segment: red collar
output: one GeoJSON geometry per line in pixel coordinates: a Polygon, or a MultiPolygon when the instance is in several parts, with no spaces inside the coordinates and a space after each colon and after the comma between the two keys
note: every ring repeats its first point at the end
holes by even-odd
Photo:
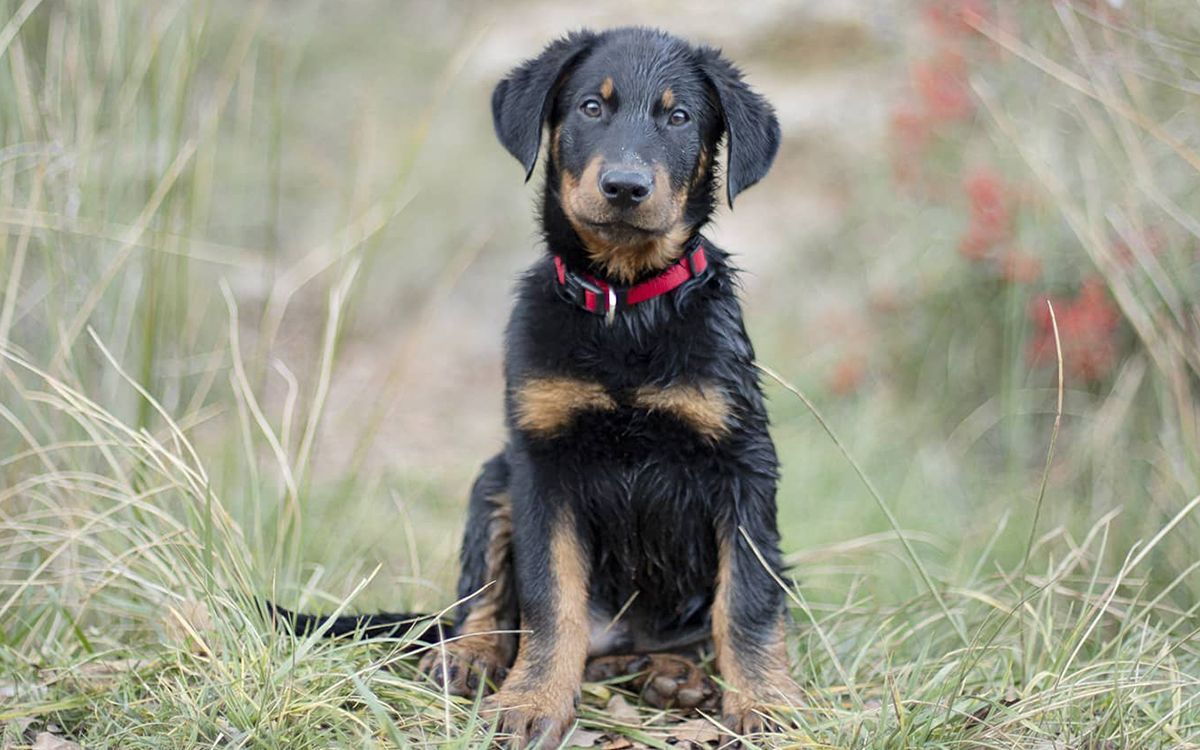
{"type": "Polygon", "coordinates": [[[568,269],[560,256],[553,256],[560,293],[564,298],[591,313],[605,316],[611,322],[618,308],[625,308],[671,292],[690,280],[704,277],[710,269],[702,241],[697,236],[680,260],[656,276],[629,287],[621,287],[609,284],[588,274],[577,273],[568,269]]]}

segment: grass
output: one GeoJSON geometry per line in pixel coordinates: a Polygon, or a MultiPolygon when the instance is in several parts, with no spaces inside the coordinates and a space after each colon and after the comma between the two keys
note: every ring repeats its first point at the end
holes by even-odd
{"type": "MultiPolygon", "coordinates": [[[[0,1],[0,747],[175,747],[479,746],[492,738],[471,702],[448,698],[419,678],[402,642],[331,642],[279,635],[253,605],[262,594],[311,610],[442,609],[452,604],[457,537],[472,471],[500,441],[497,346],[507,279],[530,258],[529,195],[487,129],[487,88],[499,70],[530,51],[510,44],[537,6],[506,16],[473,8],[202,3],[92,5],[0,1]]],[[[1195,552],[1200,486],[1197,204],[1195,8],[1139,6],[1110,17],[1101,5],[1020,3],[1014,17],[971,17],[966,56],[1004,54],[972,70],[968,83],[978,107],[970,121],[945,127],[926,154],[927,185],[900,191],[887,174],[886,145],[822,160],[793,122],[771,194],[754,192],[739,203],[782,215],[802,183],[828,184],[845,205],[831,234],[782,236],[805,251],[748,258],[747,321],[759,347],[783,469],[780,523],[792,567],[790,652],[807,700],[790,732],[758,744],[826,748],[1027,748],[1039,750],[1200,747],[1200,579],[1195,552]],[[1045,273],[1035,285],[1008,284],[957,254],[959,165],[969,158],[992,161],[1024,186],[1016,240],[1040,251],[1045,273]],[[1105,377],[1086,383],[1062,369],[1076,331],[1061,300],[1084,269],[1098,273],[1120,313],[1119,359],[1105,377]],[[1028,362],[1029,304],[1039,291],[1053,295],[1058,372],[1028,362]],[[848,390],[828,379],[832,362],[867,349],[866,374],[848,390]],[[1111,236],[1123,238],[1134,262],[1119,264],[1111,236]],[[902,300],[863,314],[886,289],[902,300]],[[1147,226],[1163,233],[1161,248],[1145,241],[1147,226]]],[[[754,57],[754,30],[727,40],[787,103],[784,82],[866,64],[883,89],[904,87],[888,70],[915,54],[894,36],[855,31],[857,60],[754,57]]],[[[658,748],[710,730],[618,700],[621,685],[585,685],[578,738],[601,747],[593,731],[658,748]]],[[[759,236],[725,214],[717,227],[751,248],[759,236]]],[[[788,50],[788,23],[770,29],[771,50],[788,50]]],[[[922,21],[899,13],[906,35],[922,21]]]]}

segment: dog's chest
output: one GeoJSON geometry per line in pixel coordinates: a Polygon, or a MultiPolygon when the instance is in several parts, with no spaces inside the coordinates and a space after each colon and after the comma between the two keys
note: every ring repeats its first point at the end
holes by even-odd
{"type": "Polygon", "coordinates": [[[728,436],[738,420],[736,403],[737,388],[726,362],[727,354],[719,341],[709,341],[708,327],[698,314],[693,321],[675,321],[675,325],[641,327],[618,320],[611,328],[591,318],[552,328],[541,321],[522,338],[517,365],[508,372],[512,425],[538,441],[577,445],[583,440],[589,449],[600,449],[603,453],[647,447],[636,443],[681,440],[686,443],[713,446],[728,436]]]}
{"type": "Polygon", "coordinates": [[[622,619],[636,632],[670,631],[704,618],[716,573],[716,527],[734,497],[740,451],[746,434],[763,422],[746,369],[750,353],[738,320],[712,307],[697,306],[669,317],[649,309],[642,328],[618,320],[610,328],[592,318],[564,315],[556,308],[518,317],[510,331],[508,409],[520,450],[536,462],[543,486],[555,488],[553,502],[565,502],[573,508],[592,558],[593,606],[611,615],[629,605],[622,619]]]}
{"type": "Polygon", "coordinates": [[[681,355],[691,367],[673,368],[682,353],[669,363],[665,354],[631,346],[624,350],[591,348],[584,342],[569,349],[567,374],[540,374],[524,378],[512,388],[512,423],[527,436],[526,447],[544,460],[538,464],[554,475],[550,484],[564,492],[586,534],[594,580],[593,601],[602,611],[616,612],[632,598],[630,622],[645,620],[636,631],[671,630],[702,614],[716,572],[715,521],[729,495],[722,490],[742,417],[735,384],[718,376],[704,358],[681,355]]]}
{"type": "Polygon", "coordinates": [[[727,387],[716,381],[702,378],[636,385],[606,382],[580,375],[541,375],[525,378],[514,388],[512,409],[514,425],[538,442],[555,443],[557,450],[571,449],[607,456],[618,455],[632,451],[644,456],[654,444],[669,440],[680,441],[698,448],[715,446],[728,435],[736,420],[734,405],[727,387]]]}

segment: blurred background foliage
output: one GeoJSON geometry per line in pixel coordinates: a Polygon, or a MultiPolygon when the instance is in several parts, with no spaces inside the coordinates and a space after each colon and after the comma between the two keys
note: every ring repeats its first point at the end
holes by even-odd
{"type": "MultiPolygon", "coordinates": [[[[785,139],[775,170],[708,230],[745,268],[745,314],[761,360],[809,395],[863,466],[938,577],[953,586],[976,578],[986,549],[1004,566],[1020,561],[1032,532],[1038,566],[1116,512],[1099,563],[1112,566],[1200,492],[1200,181],[1200,16],[1193,2],[988,2],[665,2],[614,3],[236,2],[77,3],[0,0],[0,346],[0,629],[16,652],[72,647],[78,622],[105,623],[106,637],[155,638],[161,601],[204,586],[190,564],[304,607],[331,609],[380,565],[354,607],[437,608],[450,602],[465,496],[478,464],[502,446],[501,336],[513,277],[541,252],[533,211],[537,189],[492,137],[489,90],[505,71],[569,28],[645,23],[724,48],[779,110],[785,139]],[[1056,409],[1056,358],[1047,300],[1056,312],[1065,374],[1063,418],[1036,531],[1032,527],[1056,409]],[[178,543],[186,563],[161,552],[178,543]]],[[[779,496],[784,543],[815,607],[861,593],[900,602],[921,588],[879,508],[800,401],[767,383],[784,476],[779,496]]],[[[1153,551],[1153,579],[1183,611],[1197,603],[1196,553],[1197,519],[1190,516],[1153,551]]]]}

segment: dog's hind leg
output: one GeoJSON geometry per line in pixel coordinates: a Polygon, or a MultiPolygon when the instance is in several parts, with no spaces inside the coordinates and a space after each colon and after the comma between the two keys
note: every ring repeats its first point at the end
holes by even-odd
{"type": "Polygon", "coordinates": [[[519,621],[511,552],[512,512],[508,489],[508,464],[501,453],[485,464],[472,489],[460,558],[458,593],[461,603],[455,616],[455,636],[439,646],[432,647],[421,660],[419,668],[454,695],[473,697],[481,688],[486,692],[503,678],[515,655],[516,637],[514,631],[519,621]]]}

